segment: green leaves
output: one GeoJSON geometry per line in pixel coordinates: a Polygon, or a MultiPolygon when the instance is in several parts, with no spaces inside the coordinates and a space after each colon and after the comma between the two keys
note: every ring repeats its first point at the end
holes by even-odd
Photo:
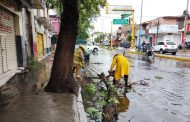
{"type": "Polygon", "coordinates": [[[94,107],[90,107],[85,111],[89,114],[90,118],[91,118],[95,120],[99,118],[100,118],[101,114],[101,112],[97,111],[99,110],[94,107]]]}
{"type": "Polygon", "coordinates": [[[31,70],[39,70],[45,67],[45,64],[41,62],[39,62],[33,57],[29,57],[29,62],[28,69],[31,70]]]}
{"type": "Polygon", "coordinates": [[[97,38],[95,38],[96,43],[97,42],[104,41],[104,40],[106,36],[104,33],[100,32],[96,32],[93,34],[97,35],[97,38]]]}
{"type": "MultiPolygon", "coordinates": [[[[92,21],[93,21],[97,18],[96,17],[100,15],[100,8],[104,7],[106,3],[106,0],[79,0],[78,4],[79,12],[80,16],[79,14],[79,21],[78,21],[79,23],[78,38],[86,39],[89,38],[89,30],[93,28],[92,21]]],[[[61,14],[63,9],[62,2],[62,0],[46,0],[46,5],[50,8],[52,8],[56,10],[56,13],[58,14],[59,18],[61,14]]]]}
{"type": "Polygon", "coordinates": [[[90,96],[93,95],[95,95],[96,91],[97,91],[96,86],[95,84],[91,83],[89,84],[87,84],[84,90],[85,93],[90,96]]]}

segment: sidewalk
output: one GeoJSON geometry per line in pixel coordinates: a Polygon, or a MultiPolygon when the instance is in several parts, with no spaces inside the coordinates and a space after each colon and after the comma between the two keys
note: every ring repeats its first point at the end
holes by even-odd
{"type": "Polygon", "coordinates": [[[50,93],[44,92],[44,90],[43,89],[49,78],[51,67],[52,65],[53,55],[51,55],[44,59],[46,66],[44,70],[28,72],[29,73],[21,74],[17,75],[14,77],[8,82],[1,87],[0,88],[0,122],[86,122],[86,118],[83,105],[82,103],[82,99],[80,93],[78,99],[75,95],[66,93],[50,93]],[[36,86],[38,87],[33,87],[36,86]]]}

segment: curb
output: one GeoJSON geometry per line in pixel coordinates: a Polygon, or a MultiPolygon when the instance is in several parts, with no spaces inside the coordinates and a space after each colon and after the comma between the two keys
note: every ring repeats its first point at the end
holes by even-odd
{"type": "Polygon", "coordinates": [[[190,50],[177,50],[180,52],[190,52],[190,50]]]}
{"type": "Polygon", "coordinates": [[[131,51],[126,51],[126,54],[137,54],[141,55],[142,53],[141,52],[131,51]]]}
{"type": "MultiPolygon", "coordinates": [[[[165,55],[159,54],[155,54],[156,57],[169,59],[182,61],[186,62],[190,62],[190,58],[185,58],[172,56],[165,55]]],[[[143,53],[139,52],[126,51],[126,54],[137,54],[141,55],[143,53]]]]}
{"type": "Polygon", "coordinates": [[[186,62],[190,62],[190,58],[185,58],[172,56],[163,55],[159,54],[155,54],[156,57],[170,59],[177,60],[186,62]]]}
{"type": "Polygon", "coordinates": [[[79,93],[77,99],[76,104],[78,111],[78,116],[79,122],[87,122],[87,118],[85,112],[82,98],[81,92],[81,88],[80,86],[79,93]]]}
{"type": "Polygon", "coordinates": [[[0,75],[0,87],[4,85],[5,84],[18,73],[22,72],[23,71],[18,69],[14,69],[12,70],[0,75]]]}

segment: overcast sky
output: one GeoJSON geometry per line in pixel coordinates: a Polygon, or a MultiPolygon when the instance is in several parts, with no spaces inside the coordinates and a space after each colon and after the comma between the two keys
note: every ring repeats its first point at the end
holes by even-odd
{"type": "MultiPolygon", "coordinates": [[[[143,0],[143,4],[142,18],[142,22],[163,16],[177,16],[182,15],[183,12],[186,8],[187,4],[187,0],[143,0]]],[[[95,31],[106,32],[110,32],[111,30],[111,22],[114,17],[116,19],[121,17],[121,15],[106,15],[105,12],[105,8],[101,10],[101,15],[94,24],[95,26],[95,31]]],[[[132,7],[135,11],[135,21],[136,23],[140,23],[141,4],[141,2],[142,0],[107,0],[110,6],[111,5],[131,5],[132,7]]],[[[113,25],[113,31],[117,29],[120,25],[113,25]]]]}

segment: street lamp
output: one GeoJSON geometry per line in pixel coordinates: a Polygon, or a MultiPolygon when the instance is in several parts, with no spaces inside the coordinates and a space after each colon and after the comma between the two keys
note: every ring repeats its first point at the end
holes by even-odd
{"type": "Polygon", "coordinates": [[[142,14],[143,4],[143,0],[141,2],[141,10],[140,21],[140,25],[139,38],[139,50],[140,48],[141,36],[142,28],[142,24],[141,26],[142,22],[142,14]]]}

